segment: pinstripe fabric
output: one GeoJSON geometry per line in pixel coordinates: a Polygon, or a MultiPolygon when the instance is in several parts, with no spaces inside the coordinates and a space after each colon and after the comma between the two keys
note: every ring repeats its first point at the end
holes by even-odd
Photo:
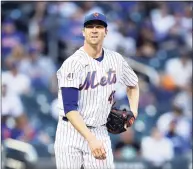
{"type": "Polygon", "coordinates": [[[135,86],[138,81],[138,79],[136,75],[131,68],[127,63],[125,60],[123,60],[122,73],[120,81],[120,83],[125,84],[127,86],[135,86]]]}
{"type": "Polygon", "coordinates": [[[121,55],[117,53],[104,48],[104,59],[100,62],[87,55],[82,46],[79,50],[78,50],[63,63],[61,67],[57,72],[58,84],[59,89],[58,94],[58,99],[59,121],[56,134],[55,149],[56,157],[57,169],[72,168],[80,168],[82,163],[86,168],[91,169],[110,168],[114,168],[113,161],[113,157],[112,153],[111,144],[106,128],[101,126],[106,123],[111,108],[113,103],[113,96],[115,91],[116,85],[119,82],[128,86],[134,86],[138,83],[138,79],[136,75],[128,64],[121,55]],[[69,122],[65,122],[60,119],[65,116],[62,99],[60,87],[74,87],[79,89],[78,110],[84,121],[86,125],[96,127],[96,128],[91,130],[99,139],[103,140],[107,154],[107,160],[96,160],[92,155],[88,146],[88,143],[83,138],[73,127],[69,122]]]}
{"type": "Polygon", "coordinates": [[[54,144],[55,151],[56,163],[57,169],[76,169],[80,168],[83,163],[82,153],[82,149],[84,141],[83,137],[81,136],[69,122],[62,121],[62,120],[60,117],[58,124],[56,133],[55,146],[54,144]],[[60,134],[63,133],[65,134],[60,134]]]}
{"type": "Polygon", "coordinates": [[[108,133],[106,129],[106,126],[102,126],[97,128],[91,129],[90,129],[92,133],[94,133],[98,139],[103,141],[105,149],[107,153],[107,158],[105,160],[101,160],[95,159],[93,155],[91,154],[91,150],[89,149],[88,142],[84,142],[83,153],[83,160],[84,158],[83,167],[86,169],[114,169],[113,156],[111,145],[110,136],[109,138],[108,133]]]}
{"type": "Polygon", "coordinates": [[[56,136],[55,145],[54,144],[55,151],[56,163],[57,169],[79,169],[83,164],[84,169],[114,169],[113,158],[113,157],[110,138],[106,129],[106,126],[102,126],[92,129],[90,129],[95,135],[98,139],[103,141],[105,149],[107,153],[107,157],[106,160],[98,160],[94,158],[88,145],[88,143],[74,128],[69,122],[62,121],[61,117],[58,123],[56,136]],[[65,133],[66,134],[61,134],[61,133],[65,133]]]}

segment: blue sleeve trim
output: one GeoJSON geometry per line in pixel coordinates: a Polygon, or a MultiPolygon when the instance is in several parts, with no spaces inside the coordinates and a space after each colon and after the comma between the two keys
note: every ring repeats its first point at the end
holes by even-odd
{"type": "Polygon", "coordinates": [[[63,87],[61,88],[62,94],[62,98],[63,102],[64,112],[66,114],[71,111],[73,110],[77,110],[78,106],[78,90],[77,88],[69,87],[63,87]]]}

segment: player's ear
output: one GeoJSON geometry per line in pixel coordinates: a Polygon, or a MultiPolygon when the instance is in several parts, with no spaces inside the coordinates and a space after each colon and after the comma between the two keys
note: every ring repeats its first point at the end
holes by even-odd
{"type": "Polygon", "coordinates": [[[82,33],[85,38],[85,28],[82,28],[82,33]]]}
{"type": "Polygon", "coordinates": [[[108,29],[106,27],[105,29],[105,34],[104,36],[105,38],[108,32],[108,29]]]}

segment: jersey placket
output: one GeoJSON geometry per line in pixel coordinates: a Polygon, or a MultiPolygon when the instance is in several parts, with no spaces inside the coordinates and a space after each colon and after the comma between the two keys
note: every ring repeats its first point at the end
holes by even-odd
{"type": "Polygon", "coordinates": [[[92,125],[97,126],[99,122],[100,114],[102,106],[100,105],[103,103],[101,103],[103,100],[103,90],[101,85],[100,84],[101,76],[102,78],[103,74],[102,70],[100,66],[100,62],[96,61],[95,60],[96,68],[97,68],[96,73],[97,71],[96,75],[96,79],[98,84],[97,89],[98,87],[98,95],[96,96],[98,105],[97,114],[97,116],[94,116],[97,118],[94,120],[94,124],[92,125]]]}
{"type": "Polygon", "coordinates": [[[104,87],[100,85],[101,78],[105,75],[105,71],[102,66],[101,62],[98,62],[97,60],[97,69],[98,75],[97,73],[97,78],[99,85],[98,84],[99,92],[99,99],[100,97],[99,101],[99,105],[100,105],[98,110],[98,114],[100,114],[100,115],[96,120],[96,125],[99,121],[102,122],[101,120],[102,116],[101,114],[104,108],[103,104],[105,104],[104,99],[104,87]]]}

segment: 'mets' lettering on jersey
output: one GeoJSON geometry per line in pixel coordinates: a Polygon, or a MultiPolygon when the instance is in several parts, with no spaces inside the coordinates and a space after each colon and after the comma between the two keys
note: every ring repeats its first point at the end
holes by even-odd
{"type": "Polygon", "coordinates": [[[100,82],[98,82],[95,84],[97,71],[88,72],[86,77],[84,83],[80,85],[79,90],[88,90],[90,86],[92,90],[93,89],[97,87],[99,85],[103,86],[110,85],[114,83],[115,85],[116,81],[116,71],[115,71],[111,69],[109,69],[108,73],[107,71],[107,76],[105,76],[101,77],[100,82]]]}

